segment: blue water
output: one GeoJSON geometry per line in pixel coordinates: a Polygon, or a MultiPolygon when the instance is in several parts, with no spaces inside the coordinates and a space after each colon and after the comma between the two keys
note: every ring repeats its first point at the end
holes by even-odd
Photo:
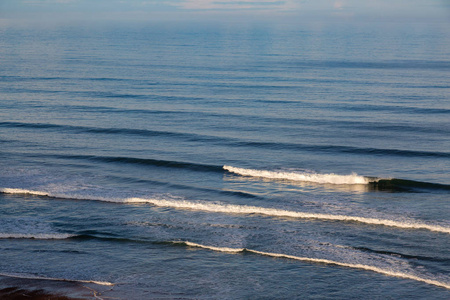
{"type": "Polygon", "coordinates": [[[46,288],[86,298],[157,299],[296,299],[444,299],[450,296],[450,27],[440,23],[301,23],[297,24],[149,23],[132,24],[88,24],[58,27],[5,25],[0,26],[0,287],[17,286],[46,288]]]}

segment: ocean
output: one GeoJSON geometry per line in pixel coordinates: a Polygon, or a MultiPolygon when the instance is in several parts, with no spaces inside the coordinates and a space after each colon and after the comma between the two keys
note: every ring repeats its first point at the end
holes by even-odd
{"type": "Polygon", "coordinates": [[[437,22],[303,22],[295,23],[227,22],[160,22],[97,23],[32,26],[4,24],[0,27],[0,288],[41,289],[87,299],[449,299],[450,291],[450,26],[437,22]]]}

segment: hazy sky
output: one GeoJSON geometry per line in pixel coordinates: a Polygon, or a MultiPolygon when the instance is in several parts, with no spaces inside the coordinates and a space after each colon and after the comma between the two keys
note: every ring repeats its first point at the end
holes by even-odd
{"type": "Polygon", "coordinates": [[[333,19],[408,20],[450,21],[450,0],[0,0],[0,18],[4,20],[13,19],[52,19],[89,19],[93,18],[113,20],[118,19],[124,20],[167,19],[180,19],[225,18],[229,17],[240,18],[278,19],[323,18],[333,19]]]}

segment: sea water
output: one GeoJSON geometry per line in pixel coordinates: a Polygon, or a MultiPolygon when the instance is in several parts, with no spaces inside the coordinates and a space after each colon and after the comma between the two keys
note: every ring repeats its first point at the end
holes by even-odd
{"type": "Polygon", "coordinates": [[[283,299],[358,299],[439,299],[450,298],[450,27],[440,23],[346,23],[318,22],[289,24],[233,23],[145,23],[39,26],[2,25],[0,29],[0,287],[15,286],[50,287],[66,294],[72,288],[84,289],[86,297],[130,299],[283,299]]]}

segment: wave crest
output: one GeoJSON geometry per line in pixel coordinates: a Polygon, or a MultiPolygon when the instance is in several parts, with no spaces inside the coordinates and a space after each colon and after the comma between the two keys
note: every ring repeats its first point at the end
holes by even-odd
{"type": "Polygon", "coordinates": [[[314,219],[332,221],[357,222],[372,225],[378,225],[408,229],[422,229],[450,234],[450,228],[437,225],[433,225],[416,222],[405,222],[386,219],[371,218],[355,216],[340,215],[313,213],[293,211],[271,208],[251,206],[227,204],[208,203],[202,202],[194,202],[183,200],[148,199],[139,198],[130,198],[124,200],[128,203],[148,203],[156,206],[165,207],[169,207],[179,209],[189,209],[209,212],[239,214],[258,214],[276,217],[282,217],[306,219],[314,219]]]}
{"type": "Polygon", "coordinates": [[[359,264],[347,263],[326,259],[303,257],[285,254],[266,252],[244,248],[239,248],[217,247],[204,245],[186,241],[174,241],[173,244],[182,244],[190,247],[194,247],[221,252],[232,253],[240,253],[247,252],[263,256],[267,256],[277,258],[282,258],[315,263],[319,263],[364,270],[378,273],[389,276],[413,280],[445,288],[450,290],[450,283],[439,281],[434,279],[426,278],[411,274],[401,272],[363,264],[359,264]]]}
{"type": "Polygon", "coordinates": [[[305,172],[288,172],[274,171],[262,170],[239,168],[231,166],[224,165],[223,169],[229,172],[244,176],[259,177],[271,179],[279,179],[296,181],[309,182],[324,184],[348,185],[357,184],[367,184],[371,182],[371,179],[353,173],[349,175],[340,175],[331,173],[329,174],[309,173],[305,172]]]}
{"type": "Polygon", "coordinates": [[[45,277],[27,274],[4,273],[0,273],[0,276],[15,278],[24,279],[40,280],[59,281],[68,282],[89,283],[95,284],[97,285],[112,286],[115,284],[110,282],[105,281],[85,280],[68,279],[64,278],[59,278],[45,277]]]}
{"type": "Polygon", "coordinates": [[[184,200],[145,198],[125,198],[79,197],[75,197],[60,195],[54,195],[45,192],[37,191],[14,189],[0,189],[0,192],[7,193],[21,193],[43,195],[50,197],[71,199],[101,201],[128,204],[137,203],[145,203],[160,207],[168,207],[176,209],[184,209],[209,212],[217,213],[236,214],[257,214],[275,217],[282,217],[304,219],[313,219],[329,221],[356,222],[371,225],[376,225],[401,228],[404,229],[426,230],[450,234],[450,227],[429,224],[413,221],[399,221],[387,219],[382,219],[356,216],[313,213],[285,210],[281,209],[242,205],[202,202],[197,202],[184,200]]]}
{"type": "Polygon", "coordinates": [[[70,238],[75,236],[75,235],[60,233],[56,233],[48,234],[44,233],[40,234],[17,233],[0,233],[0,239],[27,239],[48,240],[61,240],[70,238]]]}

